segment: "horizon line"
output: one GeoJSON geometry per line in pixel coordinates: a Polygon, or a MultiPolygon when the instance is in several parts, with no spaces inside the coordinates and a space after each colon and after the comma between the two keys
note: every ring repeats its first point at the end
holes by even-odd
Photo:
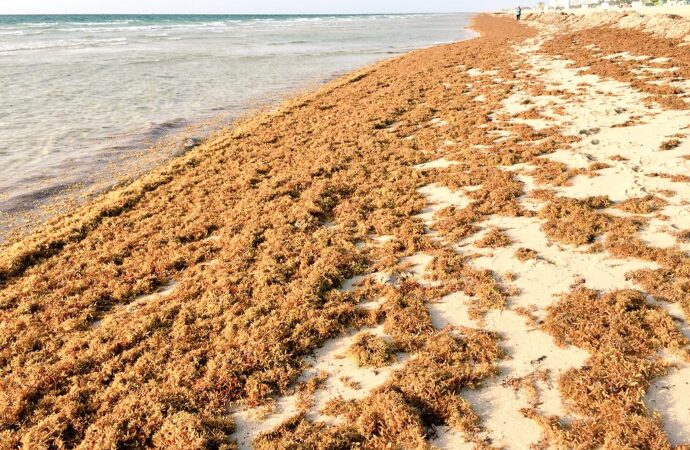
{"type": "Polygon", "coordinates": [[[171,13],[155,12],[148,13],[144,12],[118,12],[116,13],[102,12],[97,13],[93,12],[87,12],[81,13],[77,12],[59,13],[38,13],[34,12],[30,13],[0,13],[0,16],[7,16],[26,15],[24,16],[39,15],[186,15],[190,16],[201,15],[235,15],[240,16],[244,15],[249,16],[293,16],[297,15],[304,16],[322,16],[345,15],[370,15],[393,14],[405,15],[420,14],[445,14],[494,12],[495,10],[486,10],[482,11],[434,11],[398,12],[394,11],[382,12],[357,12],[317,13],[286,13],[282,12],[274,13],[223,13],[217,12],[181,13],[169,12],[171,13]]]}

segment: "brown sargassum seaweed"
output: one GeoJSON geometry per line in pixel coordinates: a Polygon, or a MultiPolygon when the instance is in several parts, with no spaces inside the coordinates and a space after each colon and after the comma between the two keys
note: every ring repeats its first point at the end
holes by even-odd
{"type": "MultiPolygon", "coordinates": [[[[567,147],[580,138],[561,135],[557,126],[538,130],[493,114],[516,87],[545,91],[537,76],[525,72],[512,47],[536,32],[502,17],[482,15],[473,20],[482,36],[469,41],[417,51],[346,75],[311,94],[297,97],[273,111],[248,118],[188,154],[66,216],[54,219],[32,235],[3,247],[0,258],[0,448],[234,448],[232,407],[265,405],[277,396],[297,391],[305,411],[325,374],[297,384],[306,357],[327,340],[363,326],[382,324],[395,349],[415,354],[385,382],[361,400],[333,399],[323,412],[341,419],[336,426],[312,421],[302,412],[253,442],[256,448],[425,448],[437,425],[453,426],[484,448],[480,420],[461,394],[497,374],[501,350],[499,336],[477,328],[434,328],[425,303],[457,290],[471,296],[470,315],[480,320],[487,310],[505,307],[508,296],[492,271],[473,268],[470,258],[449,245],[480,230],[480,222],[492,215],[535,216],[520,205],[524,185],[505,166],[531,162],[543,183],[562,185],[581,172],[550,164],[539,156],[567,147]],[[425,276],[442,284],[433,288],[409,279],[383,286],[368,280],[349,292],[339,289],[346,278],[380,271],[405,272],[400,258],[421,252],[434,256],[425,276]],[[469,206],[439,210],[430,226],[443,239],[431,240],[425,225],[417,216],[428,204],[416,189],[431,183],[468,190],[469,206]],[[421,171],[413,166],[442,157],[459,162],[449,168],[421,171]],[[364,301],[384,298],[381,308],[371,311],[358,307],[364,301]],[[498,70],[498,74],[468,75],[469,69],[498,70]],[[496,144],[497,129],[511,134],[496,144]],[[386,235],[393,238],[381,244],[372,238],[386,235]]],[[[653,448],[669,447],[658,422],[638,403],[647,383],[665,370],[653,351],[664,347],[682,354],[685,341],[659,309],[646,305],[640,293],[629,291],[601,294],[577,290],[553,307],[542,327],[559,341],[592,351],[588,366],[567,373],[558,383],[565,399],[582,418],[569,428],[530,409],[524,413],[545,425],[545,438],[556,444],[593,442],[623,449],[643,442],[653,448]],[[609,391],[626,388],[631,380],[638,384],[617,402],[605,397],[609,391]],[[621,379],[596,384],[608,370],[617,370],[621,379]],[[595,383],[602,391],[587,391],[595,383]]],[[[544,230],[551,240],[581,246],[602,238],[603,248],[617,256],[654,260],[663,268],[630,274],[644,290],[662,300],[681,302],[687,315],[688,258],[674,250],[649,249],[635,237],[643,219],[610,217],[597,210],[610,206],[607,198],[564,199],[542,190],[544,230]]],[[[653,91],[647,82],[639,87],[668,107],[681,107],[671,93],[653,91]]],[[[495,231],[483,244],[489,247],[510,245],[508,238],[495,231]]],[[[547,51],[564,53],[570,40],[556,38],[547,51]]],[[[515,384],[531,386],[547,374],[536,374],[515,384]]]]}
{"type": "Polygon", "coordinates": [[[394,361],[394,349],[386,340],[369,332],[364,332],[356,336],[354,341],[348,349],[348,353],[356,362],[359,367],[381,367],[389,364],[394,361]]]}
{"type": "Polygon", "coordinates": [[[586,67],[585,72],[628,83],[636,89],[649,95],[647,101],[656,103],[667,109],[688,109],[687,92],[670,82],[680,80],[687,80],[690,75],[690,55],[684,46],[681,38],[663,38],[649,34],[641,30],[598,26],[576,31],[563,33],[545,43],[542,50],[550,54],[566,58],[578,67],[586,67]],[[638,60],[620,57],[602,58],[607,55],[615,55],[622,52],[628,52],[633,55],[648,57],[648,59],[638,60]],[[650,67],[664,69],[674,68],[674,71],[641,74],[640,67],[650,67]],[[649,58],[669,58],[666,62],[649,62],[649,58]]]}
{"type": "Polygon", "coordinates": [[[580,417],[566,427],[556,417],[540,417],[533,408],[524,409],[524,414],[537,420],[545,429],[544,445],[549,444],[564,448],[592,449],[599,448],[670,448],[658,417],[647,410],[642,399],[651,379],[666,372],[667,366],[656,353],[660,348],[675,352],[686,359],[688,341],[677,328],[671,317],[658,307],[650,306],[641,292],[630,290],[611,291],[603,295],[580,287],[562,297],[560,301],[550,307],[543,328],[554,336],[559,345],[574,345],[587,350],[592,354],[583,367],[567,371],[559,380],[559,388],[566,406],[580,417]]]}
{"type": "MultiPolygon", "coordinates": [[[[399,348],[421,352],[434,332],[423,304],[426,298],[414,289],[392,291],[382,311],[373,315],[356,306],[368,295],[366,289],[342,293],[338,288],[345,278],[396,265],[399,257],[434,248],[420,219],[413,218],[427,203],[415,190],[433,180],[412,166],[433,159],[435,150],[446,139],[467,145],[484,139],[476,126],[491,125],[487,115],[510,92],[507,87],[491,93],[487,104],[467,109],[485,77],[475,80],[457,67],[461,64],[486,69],[505,65],[504,76],[510,76],[508,44],[534,33],[503,20],[485,17],[476,19],[484,38],[412,53],[365,68],[326,85],[316,93],[296,98],[274,111],[249,118],[189,154],[127,186],[113,191],[74,214],[53,220],[33,235],[4,247],[0,256],[0,316],[3,326],[0,342],[0,438],[4,447],[233,447],[231,405],[258,405],[291,389],[303,368],[303,359],[322,343],[352,327],[382,321],[399,348]],[[370,241],[372,235],[395,236],[385,247],[369,250],[356,244],[370,241]],[[173,291],[138,303],[138,296],[154,293],[175,281],[173,291]],[[429,123],[436,116],[448,117],[452,125],[438,128],[429,123]],[[475,82],[474,92],[463,83],[475,82]]],[[[496,194],[488,190],[476,192],[476,215],[514,208],[515,193],[496,194]]],[[[457,411],[470,411],[458,398],[430,422],[417,406],[407,406],[424,433],[431,422],[462,421],[457,411]]],[[[439,393],[448,398],[466,383],[459,380],[439,393]]],[[[491,277],[464,282],[473,291],[491,277]]],[[[477,183],[493,173],[488,167],[477,183]]]]}

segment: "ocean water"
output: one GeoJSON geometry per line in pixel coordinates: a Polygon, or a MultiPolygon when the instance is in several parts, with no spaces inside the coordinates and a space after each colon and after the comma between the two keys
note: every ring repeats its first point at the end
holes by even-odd
{"type": "Polygon", "coordinates": [[[159,140],[183,135],[194,124],[208,124],[195,132],[206,132],[255,106],[274,102],[286,94],[303,89],[363,65],[417,48],[467,38],[469,14],[413,15],[381,15],[315,16],[165,16],[161,15],[9,16],[0,16],[0,232],[29,226],[30,221],[56,212],[57,199],[75,201],[169,158],[171,146],[152,145],[159,140]]]}

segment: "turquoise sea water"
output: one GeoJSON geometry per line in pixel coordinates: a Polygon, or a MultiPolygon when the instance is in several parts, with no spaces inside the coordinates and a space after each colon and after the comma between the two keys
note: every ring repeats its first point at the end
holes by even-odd
{"type": "MultiPolygon", "coordinates": [[[[135,160],[148,143],[178,131],[191,124],[221,115],[230,119],[252,105],[270,103],[289,93],[328,79],[362,65],[420,47],[467,38],[469,14],[415,15],[389,15],[334,16],[102,15],[58,16],[0,16],[0,214],[22,214],[63,195],[74,195],[95,186],[103,189],[115,180],[115,169],[135,160]]],[[[142,171],[146,163],[131,165],[142,171]]]]}

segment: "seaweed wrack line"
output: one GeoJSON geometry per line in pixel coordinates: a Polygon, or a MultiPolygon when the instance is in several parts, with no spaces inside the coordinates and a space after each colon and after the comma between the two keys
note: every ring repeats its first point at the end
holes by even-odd
{"type": "Polygon", "coordinates": [[[223,133],[190,154],[72,216],[59,219],[14,248],[3,248],[3,289],[0,295],[0,438],[4,447],[57,447],[276,448],[491,447],[668,448],[685,440],[682,422],[668,420],[672,406],[644,395],[661,379],[671,390],[685,369],[688,262],[682,211],[689,195],[680,165],[687,150],[682,128],[690,123],[685,102],[686,61],[668,38],[639,35],[640,30],[536,30],[499,16],[475,17],[480,38],[419,51],[356,72],[223,133]],[[629,42],[644,36],[647,51],[670,60],[607,57],[634,52],[629,42]],[[640,133],[650,137],[622,151],[621,139],[640,133]],[[655,87],[665,80],[675,83],[674,91],[655,87]],[[246,434],[250,422],[266,424],[246,434]]]}

